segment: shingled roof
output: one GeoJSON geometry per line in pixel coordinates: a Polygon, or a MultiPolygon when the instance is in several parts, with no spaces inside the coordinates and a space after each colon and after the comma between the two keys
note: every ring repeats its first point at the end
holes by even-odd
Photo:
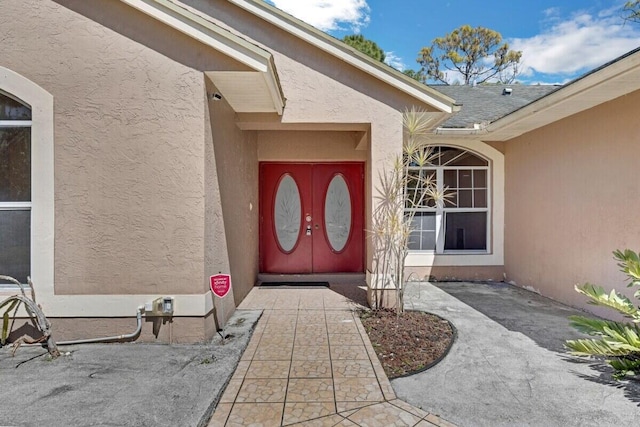
{"type": "Polygon", "coordinates": [[[443,128],[455,128],[459,129],[468,128],[473,129],[475,124],[488,124],[507,115],[520,108],[562,87],[558,85],[529,85],[516,84],[512,85],[479,85],[475,86],[463,85],[429,85],[434,89],[454,99],[457,104],[462,104],[461,110],[453,115],[439,127],[443,128]]]}

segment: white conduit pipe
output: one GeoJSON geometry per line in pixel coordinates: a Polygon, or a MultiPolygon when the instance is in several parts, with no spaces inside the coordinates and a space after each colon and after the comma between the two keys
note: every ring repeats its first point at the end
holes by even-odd
{"type": "Polygon", "coordinates": [[[142,314],[144,310],[144,306],[139,306],[137,312],[136,319],[137,317],[137,326],[135,331],[131,333],[117,336],[104,337],[96,338],[84,339],[65,341],[56,342],[57,345],[72,345],[79,344],[96,343],[118,341],[124,341],[135,340],[139,335],[141,331],[142,327],[142,314]]]}

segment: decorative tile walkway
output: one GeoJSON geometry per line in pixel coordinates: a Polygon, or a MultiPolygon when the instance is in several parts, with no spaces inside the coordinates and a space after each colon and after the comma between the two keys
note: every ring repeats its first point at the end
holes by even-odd
{"type": "Polygon", "coordinates": [[[263,314],[209,424],[216,427],[277,426],[373,426],[417,426],[454,426],[448,422],[397,399],[355,310],[357,306],[354,302],[327,288],[277,288],[255,287],[240,306],[239,309],[263,309],[263,314]]]}

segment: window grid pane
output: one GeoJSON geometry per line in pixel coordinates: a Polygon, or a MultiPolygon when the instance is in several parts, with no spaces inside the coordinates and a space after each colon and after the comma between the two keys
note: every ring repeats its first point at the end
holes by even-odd
{"type": "Polygon", "coordinates": [[[0,128],[0,202],[18,202],[31,201],[31,129],[18,127],[14,128],[0,128]]]}
{"type": "Polygon", "coordinates": [[[427,207],[432,208],[436,206],[435,200],[428,197],[423,193],[427,186],[429,181],[435,184],[436,180],[436,172],[434,169],[420,168],[415,168],[415,167],[408,170],[409,178],[407,184],[407,197],[405,205],[405,209],[410,209],[422,207],[427,207]]]}
{"type": "Polygon", "coordinates": [[[31,109],[27,106],[16,100],[0,92],[0,120],[32,120],[31,109]]]}
{"type": "Polygon", "coordinates": [[[454,169],[448,168],[443,171],[443,188],[447,197],[445,198],[444,203],[445,208],[487,208],[486,169],[454,169]]]}
{"type": "Polygon", "coordinates": [[[436,246],[436,229],[435,212],[416,212],[412,220],[410,237],[408,246],[410,250],[425,250],[434,251],[436,246]]]}
{"type": "Polygon", "coordinates": [[[0,210],[0,241],[2,245],[0,252],[0,274],[7,275],[15,278],[22,283],[27,283],[27,277],[30,273],[30,220],[31,214],[30,210],[0,210]]]}
{"type": "MultiPolygon", "coordinates": [[[[445,194],[444,202],[440,205],[431,200],[416,206],[406,206],[416,212],[409,240],[409,249],[430,251],[473,250],[487,250],[488,216],[488,174],[489,162],[466,150],[449,147],[432,147],[435,158],[429,168],[419,168],[414,166],[410,172],[417,177],[424,176],[426,170],[438,177],[437,189],[445,194]],[[443,219],[443,228],[439,231],[435,229],[435,217],[441,215],[443,219]],[[436,245],[439,233],[444,233],[441,247],[436,245]]],[[[412,182],[409,189],[415,193],[420,187],[412,182]]]]}
{"type": "Polygon", "coordinates": [[[487,217],[487,212],[447,212],[445,219],[446,223],[445,232],[445,250],[487,250],[487,245],[486,223],[487,217]]]}

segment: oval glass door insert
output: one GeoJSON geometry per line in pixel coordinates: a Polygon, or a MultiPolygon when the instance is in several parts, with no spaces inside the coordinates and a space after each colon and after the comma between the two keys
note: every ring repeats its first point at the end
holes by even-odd
{"type": "Polygon", "coordinates": [[[274,222],[278,243],[284,252],[291,252],[297,243],[300,232],[301,224],[301,201],[298,187],[294,179],[287,173],[280,182],[276,193],[274,207],[274,222]]]}
{"type": "Polygon", "coordinates": [[[352,210],[351,203],[351,199],[348,187],[344,179],[341,175],[335,175],[329,184],[326,195],[324,217],[326,234],[331,247],[334,251],[339,252],[345,248],[351,231],[351,216],[352,210]]]}

